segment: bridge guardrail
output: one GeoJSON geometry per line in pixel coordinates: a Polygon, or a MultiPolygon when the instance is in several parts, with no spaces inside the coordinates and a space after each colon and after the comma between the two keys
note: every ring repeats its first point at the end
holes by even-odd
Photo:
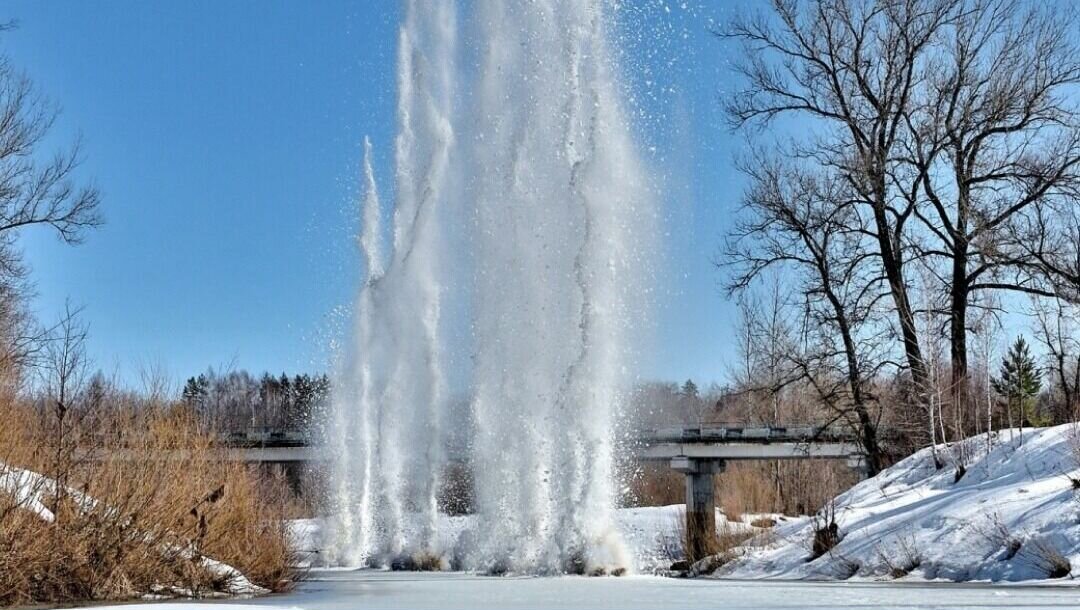
{"type": "Polygon", "coordinates": [[[666,443],[687,443],[702,442],[725,443],[740,442],[744,443],[803,442],[858,442],[855,435],[833,427],[796,424],[794,425],[732,426],[712,425],[681,427],[669,427],[645,431],[639,435],[639,440],[645,444],[666,443]]]}

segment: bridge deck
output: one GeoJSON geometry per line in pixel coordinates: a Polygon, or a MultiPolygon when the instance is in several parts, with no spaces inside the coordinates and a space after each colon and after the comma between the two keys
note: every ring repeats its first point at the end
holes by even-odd
{"type": "MultiPolygon", "coordinates": [[[[637,458],[644,460],[670,460],[676,458],[688,458],[698,460],[848,459],[860,456],[862,449],[855,438],[834,429],[804,425],[784,426],[710,426],[666,428],[646,432],[639,436],[635,452],[637,458]]],[[[329,451],[301,431],[258,431],[225,434],[218,440],[230,460],[258,463],[318,462],[329,459],[329,451]]]]}
{"type": "Polygon", "coordinates": [[[701,459],[742,460],[799,459],[843,459],[861,455],[862,449],[852,436],[830,428],[801,426],[712,426],[681,428],[666,428],[648,432],[639,439],[642,447],[636,454],[641,460],[666,460],[678,457],[701,459]]]}

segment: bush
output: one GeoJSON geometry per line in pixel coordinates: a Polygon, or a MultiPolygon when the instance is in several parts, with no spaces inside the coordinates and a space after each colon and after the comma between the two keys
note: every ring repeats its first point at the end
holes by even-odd
{"type": "Polygon", "coordinates": [[[286,531],[290,495],[283,477],[262,475],[240,463],[230,461],[185,411],[165,405],[139,404],[131,397],[115,396],[111,408],[77,413],[58,423],[43,407],[9,400],[0,402],[0,420],[15,424],[0,426],[0,475],[21,477],[16,493],[0,493],[0,604],[63,603],[92,600],[120,600],[148,594],[200,596],[236,590],[244,577],[215,562],[231,565],[255,585],[273,591],[288,589],[295,575],[295,562],[286,531]]]}
{"type": "Polygon", "coordinates": [[[1071,562],[1048,540],[1044,538],[1033,538],[1025,541],[1020,550],[1020,556],[1048,578],[1055,579],[1068,577],[1071,573],[1071,562]]]}
{"type": "Polygon", "coordinates": [[[999,513],[995,512],[988,515],[980,522],[971,523],[969,527],[978,536],[997,549],[1001,549],[1000,561],[1008,561],[1013,559],[1022,547],[1023,542],[1021,537],[1014,535],[1001,517],[999,513]]]}
{"type": "Polygon", "coordinates": [[[921,566],[923,560],[914,533],[910,531],[895,537],[890,545],[878,547],[877,555],[887,569],[888,576],[895,579],[903,578],[921,566]]]}
{"type": "Polygon", "coordinates": [[[813,532],[811,543],[811,554],[807,561],[813,561],[832,551],[842,540],[836,520],[836,506],[831,503],[826,505],[812,518],[813,532]]]}
{"type": "MultiPolygon", "coordinates": [[[[753,531],[735,528],[728,522],[721,523],[716,529],[716,533],[711,539],[707,540],[702,557],[689,557],[686,550],[690,548],[687,528],[685,511],[680,511],[676,527],[681,540],[686,569],[677,571],[693,570],[696,575],[710,573],[737,557],[738,547],[755,535],[753,531]]],[[[674,563],[671,570],[677,570],[674,563]]]]}

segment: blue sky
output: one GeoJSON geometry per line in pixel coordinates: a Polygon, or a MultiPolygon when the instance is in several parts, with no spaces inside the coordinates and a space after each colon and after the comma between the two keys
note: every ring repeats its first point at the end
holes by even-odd
{"type": "MultiPolygon", "coordinates": [[[[22,240],[38,291],[35,306],[42,318],[55,317],[67,298],[82,307],[91,332],[89,350],[100,369],[136,381],[141,369],[160,368],[178,380],[211,366],[294,372],[326,370],[330,342],[341,335],[357,283],[357,257],[352,239],[362,137],[372,137],[381,189],[387,192],[393,131],[394,50],[398,8],[396,2],[303,2],[207,1],[165,2],[8,0],[0,18],[18,20],[19,28],[0,37],[3,49],[63,111],[49,144],[59,146],[82,134],[85,161],[80,173],[103,189],[106,225],[77,247],[67,247],[45,232],[27,232],[22,240]]],[[[742,186],[730,163],[740,140],[724,127],[718,103],[725,79],[724,47],[708,31],[722,9],[642,0],[628,3],[622,45],[642,150],[664,191],[664,261],[655,331],[641,374],[649,378],[720,380],[734,351],[730,332],[735,310],[719,291],[720,277],[711,262],[742,186]]]]}

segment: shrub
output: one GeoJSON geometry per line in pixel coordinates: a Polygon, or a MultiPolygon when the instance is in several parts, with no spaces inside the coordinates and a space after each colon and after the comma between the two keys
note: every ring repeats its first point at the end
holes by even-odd
{"type": "MultiPolygon", "coordinates": [[[[727,522],[721,523],[716,529],[715,535],[707,540],[702,557],[694,558],[687,555],[686,549],[690,548],[686,523],[685,511],[680,511],[676,527],[682,541],[683,555],[688,560],[684,562],[675,562],[686,566],[681,571],[693,570],[697,574],[711,573],[737,556],[738,547],[754,536],[754,532],[744,529],[737,529],[727,522]]],[[[672,569],[677,569],[674,563],[672,569]]]]}
{"type": "Polygon", "coordinates": [[[813,561],[832,551],[842,539],[836,519],[836,505],[830,501],[812,518],[813,532],[811,543],[811,554],[807,561],[813,561]]]}
{"type": "Polygon", "coordinates": [[[971,523],[970,527],[974,533],[985,540],[996,549],[1002,549],[1001,561],[1007,561],[1013,559],[1022,546],[1022,539],[1012,533],[1001,517],[999,513],[995,512],[986,516],[982,522],[971,523]]]}
{"type": "Polygon", "coordinates": [[[267,476],[234,461],[213,444],[213,436],[200,431],[189,414],[166,405],[137,403],[132,397],[115,396],[111,408],[84,412],[68,419],[63,435],[40,407],[13,401],[0,401],[0,420],[19,424],[0,426],[0,475],[24,477],[15,493],[0,493],[0,604],[63,603],[91,600],[122,600],[149,593],[197,596],[234,590],[243,577],[215,562],[231,565],[256,585],[273,591],[288,589],[295,576],[295,561],[289,543],[284,520],[290,509],[288,488],[282,476],[267,476]],[[34,478],[28,470],[46,475],[34,478]]]}
{"type": "Polygon", "coordinates": [[[1071,574],[1071,563],[1047,538],[1030,538],[1020,548],[1020,556],[1048,578],[1052,579],[1065,578],[1071,574]]]}
{"type": "Polygon", "coordinates": [[[445,559],[440,556],[433,553],[418,553],[413,555],[405,555],[394,559],[391,563],[391,569],[395,571],[443,571],[449,568],[445,559]]]}
{"type": "Polygon", "coordinates": [[[878,547],[877,553],[880,560],[887,569],[888,576],[895,579],[906,576],[921,566],[922,562],[922,557],[913,533],[909,532],[905,534],[896,536],[888,547],[878,547]]]}

